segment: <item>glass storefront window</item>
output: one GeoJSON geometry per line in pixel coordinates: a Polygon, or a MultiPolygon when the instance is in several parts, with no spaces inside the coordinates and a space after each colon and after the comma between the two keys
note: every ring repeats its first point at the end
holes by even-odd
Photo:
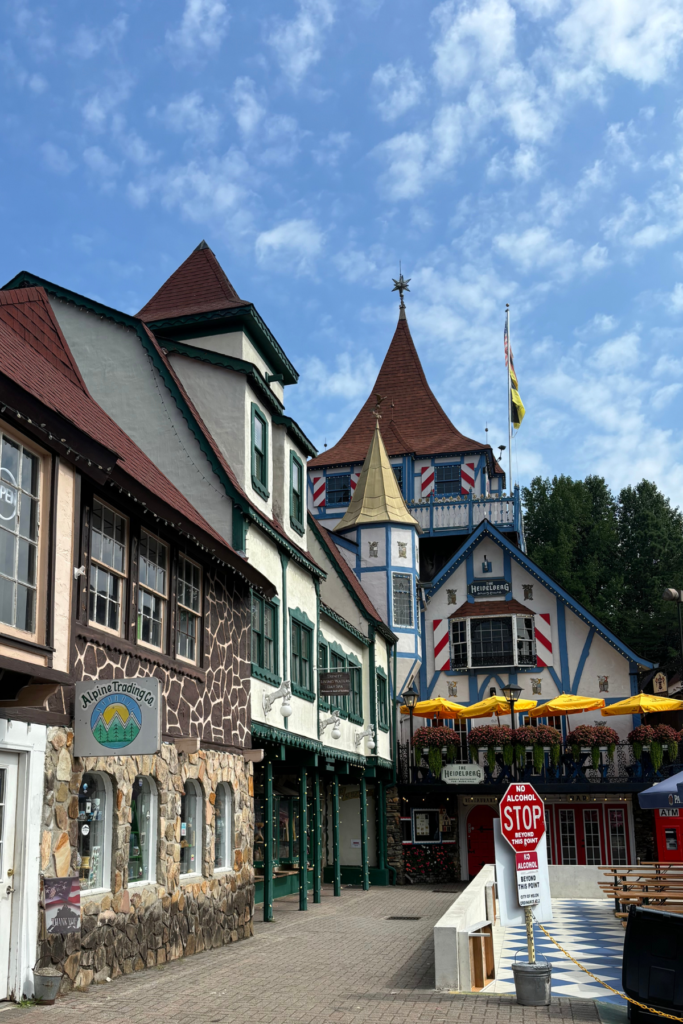
{"type": "Polygon", "coordinates": [[[153,780],[139,775],[134,781],[131,802],[131,828],[129,846],[128,873],[129,884],[142,881],[153,881],[155,877],[155,856],[156,852],[155,827],[155,800],[156,792],[153,780]]]}
{"type": "Polygon", "coordinates": [[[83,777],[78,799],[78,852],[80,860],[79,876],[82,890],[100,889],[104,887],[105,850],[107,817],[110,812],[107,789],[103,777],[95,773],[86,773],[83,777]]]}
{"type": "Polygon", "coordinates": [[[219,783],[217,787],[215,807],[215,858],[214,865],[216,869],[232,868],[232,791],[227,783],[219,783]]]}
{"type": "Polygon", "coordinates": [[[201,793],[198,785],[194,780],[188,779],[185,783],[185,793],[181,798],[180,853],[180,875],[202,874],[201,855],[202,802],[201,793]]]}

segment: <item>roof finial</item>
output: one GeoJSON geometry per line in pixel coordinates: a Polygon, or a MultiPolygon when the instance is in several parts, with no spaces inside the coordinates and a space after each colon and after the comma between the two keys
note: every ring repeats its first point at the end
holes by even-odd
{"type": "Polygon", "coordinates": [[[379,420],[382,416],[380,409],[381,405],[384,400],[386,396],[382,396],[375,392],[376,403],[376,407],[372,410],[372,415],[376,417],[376,423],[377,429],[379,426],[379,420]]]}
{"type": "Polygon", "coordinates": [[[400,299],[400,309],[401,311],[400,318],[405,318],[405,304],[403,295],[404,291],[410,291],[409,286],[410,279],[404,279],[402,273],[401,261],[399,264],[399,280],[393,279],[392,278],[394,286],[392,291],[399,291],[400,299]]]}

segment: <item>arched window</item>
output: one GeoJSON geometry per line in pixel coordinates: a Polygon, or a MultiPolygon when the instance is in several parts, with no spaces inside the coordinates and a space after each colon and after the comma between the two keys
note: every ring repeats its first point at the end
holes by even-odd
{"type": "Polygon", "coordinates": [[[139,776],[134,780],[131,801],[131,824],[128,865],[128,877],[129,885],[139,882],[153,882],[156,877],[156,844],[157,790],[153,779],[145,776],[139,776]]]}
{"type": "Polygon", "coordinates": [[[196,780],[188,779],[185,783],[185,793],[181,799],[180,860],[180,875],[186,875],[202,874],[202,797],[200,788],[196,780]]]}
{"type": "Polygon", "coordinates": [[[80,885],[82,890],[95,890],[109,887],[110,867],[112,796],[111,783],[106,775],[99,773],[84,773],[78,797],[78,845],[80,885]]]}
{"type": "Polygon", "coordinates": [[[232,791],[228,783],[219,783],[216,791],[215,814],[215,855],[214,866],[216,870],[233,868],[233,800],[232,791]]]}

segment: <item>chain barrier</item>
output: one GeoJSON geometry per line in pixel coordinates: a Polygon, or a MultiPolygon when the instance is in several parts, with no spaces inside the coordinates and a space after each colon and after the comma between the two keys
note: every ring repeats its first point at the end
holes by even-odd
{"type": "Polygon", "coordinates": [[[605,982],[587,969],[565,950],[559,944],[539,922],[534,917],[534,922],[537,926],[560,951],[562,953],[578,967],[601,985],[616,995],[630,1003],[652,1014],[679,1022],[683,1021],[683,1017],[677,1016],[655,1009],[632,998],[617,990],[605,982]]]}

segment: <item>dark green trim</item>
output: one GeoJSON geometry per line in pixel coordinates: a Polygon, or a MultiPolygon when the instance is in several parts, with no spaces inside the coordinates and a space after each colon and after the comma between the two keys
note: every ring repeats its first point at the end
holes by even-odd
{"type": "Polygon", "coordinates": [[[321,840],[322,824],[320,798],[320,773],[316,771],[313,776],[313,798],[312,847],[314,876],[313,881],[314,903],[321,903],[322,863],[322,849],[321,840]]]}
{"type": "Polygon", "coordinates": [[[252,604],[251,612],[252,616],[251,653],[253,658],[253,601],[260,603],[262,607],[261,614],[263,622],[265,623],[265,605],[271,606],[274,613],[273,617],[275,633],[273,639],[273,647],[275,671],[268,670],[251,661],[251,672],[252,676],[276,687],[281,684],[282,678],[279,672],[279,606],[280,602],[277,598],[272,601],[268,601],[252,589],[250,597],[252,604]]]}
{"type": "Polygon", "coordinates": [[[303,536],[305,532],[303,519],[305,515],[306,491],[306,476],[301,458],[292,450],[290,450],[289,482],[290,502],[290,524],[294,530],[303,536]],[[294,512],[294,502],[293,473],[294,463],[299,469],[301,515],[301,519],[297,518],[294,512]]]}
{"type": "Polygon", "coordinates": [[[371,640],[371,644],[369,650],[369,680],[370,702],[370,715],[371,723],[375,728],[375,733],[377,733],[377,716],[376,683],[376,642],[374,625],[369,624],[369,636],[371,640]]]}
{"type": "Polygon", "coordinates": [[[308,873],[308,835],[307,812],[308,808],[307,777],[306,767],[301,767],[300,772],[299,803],[299,911],[307,911],[308,873]]]}
{"type": "Polygon", "coordinates": [[[309,512],[308,517],[308,524],[321,545],[326,556],[333,565],[340,580],[364,618],[375,627],[378,632],[391,644],[398,644],[398,638],[381,619],[376,619],[370,615],[346,576],[333,558],[327,554],[327,546],[320,533],[321,528],[309,512]]]}
{"type": "Polygon", "coordinates": [[[385,768],[390,770],[394,767],[391,761],[381,757],[374,755],[373,756],[369,756],[365,758],[366,764],[370,767],[376,767],[385,768]]]}
{"type": "MultiPolygon", "coordinates": [[[[340,883],[344,885],[351,885],[358,886],[362,884],[362,867],[357,865],[341,865],[340,870],[340,883]]],[[[371,887],[377,886],[384,887],[389,886],[389,869],[381,869],[378,867],[369,867],[369,881],[371,887]]],[[[324,882],[329,884],[334,881],[334,869],[332,865],[324,867],[324,882]]]]}
{"type": "Polygon", "coordinates": [[[264,870],[263,898],[264,908],[264,922],[269,922],[273,920],[273,899],[274,895],[273,874],[273,817],[274,811],[272,762],[268,760],[265,766],[264,834],[264,853],[265,857],[264,870]]]}
{"type": "Polygon", "coordinates": [[[297,684],[292,682],[291,685],[292,694],[311,703],[316,700],[316,694],[313,692],[297,684]]]}
{"type": "Polygon", "coordinates": [[[371,759],[341,749],[325,746],[320,741],[256,721],[252,721],[252,736],[265,743],[270,743],[276,746],[294,747],[324,755],[328,761],[340,761],[363,768],[371,759]]]}
{"type": "Polygon", "coordinates": [[[273,415],[273,423],[284,426],[292,438],[297,444],[303,454],[312,457],[317,456],[317,451],[310,440],[303,432],[297,423],[290,417],[284,414],[278,413],[273,415]]]}
{"type": "Polygon", "coordinates": [[[313,649],[316,633],[316,626],[306,613],[297,607],[289,610],[290,662],[289,677],[291,681],[292,693],[312,702],[317,698],[317,689],[315,679],[315,668],[317,653],[313,649]],[[292,668],[292,652],[291,635],[293,621],[307,629],[310,634],[310,655],[309,660],[310,682],[310,688],[301,686],[293,681],[292,668]]]}
{"type": "Polygon", "coordinates": [[[272,365],[273,369],[283,374],[285,384],[296,384],[300,376],[252,304],[246,304],[239,307],[164,319],[148,322],[149,328],[155,332],[173,333],[186,336],[206,336],[210,333],[214,334],[227,333],[219,326],[210,331],[202,329],[202,325],[218,321],[236,321],[238,326],[245,328],[256,348],[260,351],[266,362],[272,365]]]}
{"type": "MultiPolygon", "coordinates": [[[[314,678],[316,695],[318,700],[318,712],[320,709],[320,678],[319,649],[321,642],[320,619],[320,609],[321,605],[320,590],[320,581],[315,578],[314,582],[316,597],[316,616],[315,639],[315,666],[314,670],[315,674],[314,678]]],[[[318,713],[317,718],[317,727],[318,737],[320,740],[320,716],[318,713]]]]}
{"type": "Polygon", "coordinates": [[[246,542],[249,523],[241,508],[233,502],[232,511],[232,543],[234,548],[239,552],[246,552],[246,542]]]}
{"type": "Polygon", "coordinates": [[[281,621],[282,637],[282,670],[284,678],[290,678],[288,658],[287,660],[288,642],[287,601],[287,577],[288,557],[282,552],[280,552],[280,557],[282,573],[282,617],[281,621]]]}
{"type": "Polygon", "coordinates": [[[251,473],[252,485],[259,495],[267,501],[269,497],[268,480],[269,446],[269,439],[268,422],[264,413],[256,403],[251,403],[251,473]],[[265,479],[258,477],[256,473],[255,423],[257,419],[261,422],[263,434],[263,475],[265,479]]]}
{"type": "Polygon", "coordinates": [[[366,891],[370,889],[369,872],[368,843],[367,804],[367,787],[364,775],[360,780],[359,792],[360,814],[361,845],[362,867],[362,888],[366,891]]]}
{"type": "Polygon", "coordinates": [[[376,670],[376,684],[378,691],[381,684],[385,687],[385,717],[381,713],[382,702],[377,700],[377,728],[384,732],[389,732],[389,696],[388,675],[380,666],[376,670]]]}
{"type": "MultiPolygon", "coordinates": [[[[27,272],[22,271],[6,284],[2,290],[9,290],[31,286],[42,287],[50,294],[62,300],[128,327],[135,331],[144,349],[174,400],[212,470],[220,481],[226,493],[233,500],[233,532],[235,507],[239,508],[244,515],[255,522],[279,547],[316,577],[325,578],[326,574],[306,558],[304,554],[270,525],[244,494],[239,491],[224,468],[170,373],[140,320],[27,272]]],[[[244,547],[237,549],[243,551],[244,547]]]]}
{"type": "Polygon", "coordinates": [[[270,388],[258,368],[254,364],[235,356],[231,356],[216,352],[168,338],[158,338],[160,342],[167,351],[231,370],[246,375],[250,384],[265,403],[271,407],[271,412],[278,414],[283,413],[284,406],[270,388]]]}
{"type": "Polygon", "coordinates": [[[340,853],[339,830],[339,777],[335,771],[333,778],[332,805],[332,824],[333,846],[333,872],[334,896],[338,898],[341,894],[341,874],[340,853]]]}
{"type": "Polygon", "coordinates": [[[282,677],[260,667],[252,662],[251,667],[251,673],[252,677],[256,678],[266,683],[275,687],[279,687],[282,681],[282,677]]]}
{"type": "Polygon", "coordinates": [[[367,647],[371,641],[355,627],[330,607],[321,602],[321,609],[322,613],[352,635],[367,647]]]}

